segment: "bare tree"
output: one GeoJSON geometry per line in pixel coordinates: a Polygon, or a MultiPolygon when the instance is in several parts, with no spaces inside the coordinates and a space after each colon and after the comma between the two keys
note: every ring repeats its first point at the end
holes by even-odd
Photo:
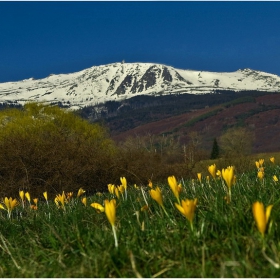
{"type": "Polygon", "coordinates": [[[197,131],[193,131],[188,134],[188,136],[189,140],[187,144],[188,145],[183,145],[184,162],[188,164],[191,167],[189,168],[193,168],[197,160],[198,154],[198,148],[201,143],[202,137],[197,131]]]}
{"type": "Polygon", "coordinates": [[[220,145],[223,153],[227,156],[249,155],[251,152],[253,140],[253,132],[243,127],[238,127],[240,128],[234,128],[230,129],[223,134],[220,138],[220,145]]]}

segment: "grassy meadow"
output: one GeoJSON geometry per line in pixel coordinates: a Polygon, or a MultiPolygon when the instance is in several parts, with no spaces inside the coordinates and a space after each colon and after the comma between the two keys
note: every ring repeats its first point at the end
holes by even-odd
{"type": "Polygon", "coordinates": [[[148,278],[206,277],[280,277],[280,180],[280,161],[267,159],[263,161],[257,159],[252,165],[252,171],[243,172],[233,167],[215,165],[215,161],[201,169],[197,177],[192,179],[176,178],[167,173],[165,185],[150,181],[147,185],[136,185],[122,177],[117,185],[108,181],[108,191],[87,196],[87,188],[80,189],[78,193],[64,192],[57,194],[55,200],[48,199],[47,193],[42,193],[40,197],[33,197],[32,193],[19,192],[17,197],[3,197],[0,212],[0,246],[1,250],[0,277],[144,277],[148,278]]]}

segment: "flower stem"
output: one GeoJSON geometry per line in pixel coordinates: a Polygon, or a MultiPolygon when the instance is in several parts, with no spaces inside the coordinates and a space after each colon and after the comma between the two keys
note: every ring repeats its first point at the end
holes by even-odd
{"type": "Polygon", "coordinates": [[[175,226],[176,224],[170,217],[165,209],[163,205],[162,204],[162,208],[164,212],[166,215],[175,226]]]}
{"type": "Polygon", "coordinates": [[[147,206],[148,204],[148,202],[147,202],[145,194],[143,189],[141,185],[141,189],[142,195],[146,204],[147,206]]]}
{"type": "Polygon", "coordinates": [[[228,190],[229,198],[229,202],[231,202],[231,188],[229,186],[228,190]]]}
{"type": "Polygon", "coordinates": [[[191,230],[193,233],[193,224],[194,223],[190,222],[191,230]]]}
{"type": "Polygon", "coordinates": [[[118,242],[116,232],[114,225],[112,225],[112,228],[115,242],[115,246],[117,249],[118,245],[118,242]]]}

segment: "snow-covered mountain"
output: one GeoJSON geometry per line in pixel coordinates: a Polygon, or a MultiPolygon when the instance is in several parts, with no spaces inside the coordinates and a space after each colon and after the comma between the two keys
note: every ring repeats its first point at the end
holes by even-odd
{"type": "Polygon", "coordinates": [[[235,91],[250,90],[280,92],[280,77],[276,75],[249,69],[236,70],[236,72],[224,73],[176,69],[165,65],[149,63],[116,63],[106,65],[96,66],[74,73],[67,74],[51,75],[46,78],[36,80],[32,78],[15,82],[0,83],[0,102],[5,103],[12,103],[23,104],[28,101],[44,101],[50,103],[56,103],[60,102],[64,105],[69,105],[70,108],[75,109],[90,105],[94,105],[113,100],[117,101],[130,98],[137,95],[157,95],[185,93],[194,94],[200,94],[212,92],[216,90],[231,90],[235,91]]]}

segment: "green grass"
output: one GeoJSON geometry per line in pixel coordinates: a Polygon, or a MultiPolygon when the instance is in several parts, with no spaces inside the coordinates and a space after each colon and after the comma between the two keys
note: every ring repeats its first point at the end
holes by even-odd
{"type": "Polygon", "coordinates": [[[0,277],[7,277],[114,277],[202,277],[280,277],[280,251],[280,182],[276,183],[271,179],[274,174],[280,179],[280,166],[267,163],[263,183],[256,176],[256,170],[243,174],[237,173],[237,182],[232,188],[232,201],[228,205],[224,199],[226,194],[224,184],[221,179],[207,181],[205,176],[201,182],[181,179],[183,190],[180,194],[181,199],[198,199],[192,231],[189,222],[175,207],[176,199],[168,185],[159,185],[163,194],[164,205],[169,217],[164,213],[160,207],[150,196],[148,185],[143,187],[150,210],[140,211],[145,202],[141,190],[133,187],[134,182],[129,182],[127,200],[117,199],[117,216],[116,225],[119,247],[115,248],[112,229],[104,213],[99,213],[89,205],[94,201],[103,204],[104,199],[112,199],[112,195],[108,193],[87,197],[87,208],[82,204],[79,198],[75,198],[66,206],[66,210],[58,209],[54,202],[50,201],[48,206],[42,199],[39,203],[37,211],[19,205],[13,210],[12,218],[8,220],[6,211],[0,210],[0,277]],[[266,205],[274,204],[264,240],[258,231],[252,213],[252,203],[258,200],[266,205]]]}

